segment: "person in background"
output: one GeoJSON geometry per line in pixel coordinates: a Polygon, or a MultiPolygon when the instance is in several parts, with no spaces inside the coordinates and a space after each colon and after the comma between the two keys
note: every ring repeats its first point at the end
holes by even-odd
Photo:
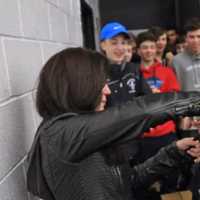
{"type": "Polygon", "coordinates": [[[168,28],[167,31],[167,38],[169,42],[169,44],[175,44],[178,37],[179,36],[176,30],[176,28],[170,27],[172,28],[168,28]]]}
{"type": "MultiPolygon", "coordinates": [[[[186,45],[185,51],[175,56],[172,62],[172,65],[176,73],[178,79],[180,83],[182,92],[183,91],[200,91],[200,19],[198,18],[192,18],[187,21],[184,27],[184,28],[186,35],[186,45]]],[[[193,171],[194,174],[191,183],[191,188],[193,192],[193,199],[195,200],[199,200],[200,196],[199,192],[200,188],[200,164],[196,165],[193,171]]],[[[185,123],[188,126],[184,128],[186,129],[190,129],[189,133],[193,133],[196,131],[198,132],[200,129],[200,119],[197,117],[194,118],[188,118],[185,123]]]]}
{"type": "Polygon", "coordinates": [[[129,38],[128,42],[132,47],[132,54],[130,59],[130,53],[129,56],[129,62],[131,62],[137,64],[140,62],[140,57],[137,52],[137,49],[136,36],[130,31],[128,32],[130,40],[129,38]]]}
{"type": "Polygon", "coordinates": [[[106,56],[110,61],[110,63],[119,64],[121,64],[123,61],[124,63],[124,58],[125,48],[128,43],[129,35],[128,36],[128,31],[125,26],[117,22],[110,22],[112,23],[108,23],[102,27],[100,34],[100,45],[101,49],[106,56]]]}
{"type": "MultiPolygon", "coordinates": [[[[138,53],[141,58],[141,63],[140,65],[143,76],[151,88],[153,93],[161,93],[178,91],[180,90],[180,86],[172,69],[164,66],[164,65],[157,61],[156,52],[157,51],[156,42],[157,41],[154,35],[151,32],[147,31],[139,34],[137,38],[138,53]]],[[[176,131],[176,124],[171,120],[149,130],[149,132],[144,133],[144,137],[141,143],[142,146],[140,154],[141,158],[141,162],[145,160],[158,152],[160,148],[167,145],[173,141],[177,140],[176,131]]],[[[177,178],[176,176],[172,176],[176,178],[175,180],[170,180],[164,181],[164,182],[161,188],[161,192],[164,193],[170,192],[176,190],[176,186],[177,178]]]]}
{"type": "Polygon", "coordinates": [[[127,46],[132,47],[128,44],[133,43],[133,41],[129,35],[127,28],[123,25],[117,22],[111,22],[102,27],[100,34],[100,46],[103,53],[108,59],[110,63],[109,72],[108,84],[112,92],[108,99],[107,105],[110,106],[120,105],[121,104],[129,101],[133,99],[134,97],[139,96],[150,93],[152,92],[146,82],[143,78],[141,72],[140,74],[139,66],[129,62],[126,57],[127,46]]]}
{"type": "Polygon", "coordinates": [[[169,52],[170,52],[174,55],[175,55],[177,54],[176,49],[176,42],[179,36],[179,35],[176,30],[176,28],[172,27],[170,28],[168,28],[166,32],[167,36],[167,42],[166,51],[169,52]]]}
{"type": "MultiPolygon", "coordinates": [[[[109,23],[102,27],[100,34],[100,45],[103,53],[108,59],[110,64],[109,67],[109,75],[107,81],[112,94],[107,97],[107,107],[110,107],[122,105],[132,100],[136,97],[152,93],[148,85],[144,79],[140,71],[139,67],[140,66],[130,62],[130,59],[132,55],[132,46],[134,42],[132,37],[125,26],[117,22],[113,22],[109,23]],[[127,46],[131,51],[129,54],[129,59],[127,59],[127,46]]],[[[112,151],[119,153],[120,162],[124,163],[128,165],[132,165],[135,159],[138,155],[138,148],[139,150],[138,141],[132,140],[124,144],[118,145],[113,147],[112,151]]],[[[127,171],[123,167],[122,172],[127,171]]]]}
{"type": "MultiPolygon", "coordinates": [[[[200,93],[189,92],[187,93],[172,93],[161,95],[149,95],[138,98],[126,105],[105,109],[107,98],[111,93],[106,81],[108,65],[107,59],[99,53],[79,48],[69,48],[57,53],[49,59],[41,71],[36,96],[36,106],[39,113],[42,118],[42,121],[37,131],[34,141],[28,156],[27,186],[30,192],[45,200],[98,200],[102,199],[113,200],[134,200],[134,198],[128,198],[129,191],[128,186],[122,173],[120,163],[115,160],[117,156],[116,152],[109,153],[109,149],[115,145],[139,138],[141,132],[145,132],[151,127],[166,120],[183,115],[187,115],[200,114],[200,108],[196,104],[200,99],[200,93]]],[[[164,148],[156,155],[142,164],[133,167],[126,171],[128,179],[135,190],[151,183],[174,171],[174,169],[182,167],[183,163],[200,162],[200,143],[192,138],[185,138],[175,142],[164,148]]]]}
{"type": "Polygon", "coordinates": [[[165,66],[168,66],[168,60],[171,59],[171,54],[167,56],[165,51],[167,43],[167,35],[165,30],[160,27],[151,27],[149,30],[154,36],[156,39],[156,46],[157,50],[156,53],[156,57],[157,61],[161,63],[165,66]]]}
{"type": "Polygon", "coordinates": [[[177,38],[176,43],[176,54],[183,53],[187,45],[185,39],[185,35],[181,35],[177,38]]]}
{"type": "Polygon", "coordinates": [[[186,38],[185,38],[187,45],[185,51],[181,53],[174,57],[172,64],[173,64],[173,67],[176,72],[176,74],[181,86],[181,90],[186,91],[193,91],[195,90],[200,91],[200,20],[195,18],[196,19],[192,19],[187,22],[184,28],[186,33],[186,38]]]}
{"type": "Polygon", "coordinates": [[[137,55],[137,52],[136,39],[135,35],[131,32],[128,32],[129,38],[127,41],[127,44],[125,48],[126,48],[125,53],[125,60],[127,63],[132,62],[134,62],[135,57],[136,59],[135,55],[137,55]]]}
{"type": "Polygon", "coordinates": [[[156,42],[157,42],[156,38],[150,31],[146,31],[139,34],[137,38],[138,52],[141,58],[141,61],[140,66],[144,77],[148,84],[151,88],[153,93],[167,92],[178,91],[180,90],[180,86],[176,78],[176,76],[171,68],[167,68],[161,63],[157,59],[157,49],[156,42]]]}

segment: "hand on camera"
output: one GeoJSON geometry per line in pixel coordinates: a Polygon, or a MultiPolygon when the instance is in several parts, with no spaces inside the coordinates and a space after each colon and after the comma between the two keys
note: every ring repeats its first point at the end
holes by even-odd
{"type": "Polygon", "coordinates": [[[188,138],[185,138],[177,141],[176,144],[178,149],[185,151],[191,156],[195,158],[194,162],[200,162],[200,143],[199,139],[196,139],[192,137],[188,138]]]}

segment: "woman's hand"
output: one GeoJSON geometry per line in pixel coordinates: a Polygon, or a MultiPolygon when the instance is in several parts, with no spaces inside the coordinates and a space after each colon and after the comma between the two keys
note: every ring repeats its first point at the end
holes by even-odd
{"type": "Polygon", "coordinates": [[[191,137],[189,138],[185,138],[177,141],[176,144],[178,149],[185,151],[191,156],[195,158],[194,162],[200,162],[200,144],[199,140],[193,140],[195,139],[191,137]]]}
{"type": "Polygon", "coordinates": [[[192,118],[190,117],[184,117],[180,119],[180,121],[179,128],[183,130],[187,130],[191,128],[192,124],[192,118]]]}
{"type": "Polygon", "coordinates": [[[200,118],[198,117],[193,117],[193,120],[191,121],[191,125],[193,128],[198,129],[198,130],[200,134],[200,118]]]}

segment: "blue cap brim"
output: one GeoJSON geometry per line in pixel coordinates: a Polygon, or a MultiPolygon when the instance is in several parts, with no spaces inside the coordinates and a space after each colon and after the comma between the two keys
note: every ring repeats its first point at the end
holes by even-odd
{"type": "Polygon", "coordinates": [[[114,31],[106,35],[106,37],[101,37],[100,39],[101,41],[109,39],[111,39],[116,36],[121,34],[127,37],[128,39],[129,37],[129,36],[127,32],[125,31],[120,31],[120,32],[116,30],[117,31],[114,31]]]}

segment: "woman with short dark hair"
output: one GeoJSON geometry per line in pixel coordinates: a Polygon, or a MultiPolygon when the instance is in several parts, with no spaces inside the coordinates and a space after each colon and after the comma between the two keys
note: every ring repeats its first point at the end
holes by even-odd
{"type": "Polygon", "coordinates": [[[40,79],[37,93],[36,104],[39,114],[44,118],[55,116],[63,113],[70,112],[74,112],[78,113],[94,111],[99,103],[100,99],[101,91],[105,84],[107,76],[106,74],[107,68],[107,59],[98,53],[94,52],[89,54],[86,50],[71,48],[73,49],[68,49],[57,54],[50,58],[42,70],[40,75],[40,79]]]}
{"type": "MultiPolygon", "coordinates": [[[[27,178],[28,190],[34,194],[45,200],[115,200],[130,199],[129,185],[121,172],[120,164],[112,162],[112,155],[109,155],[109,149],[116,145],[126,142],[133,139],[139,139],[140,133],[145,132],[149,128],[170,118],[181,115],[190,114],[200,114],[200,112],[195,105],[200,99],[200,93],[188,93],[153,95],[138,98],[134,101],[124,105],[104,110],[110,90],[106,83],[107,60],[104,56],[98,53],[80,48],[71,48],[62,51],[53,56],[47,63],[42,70],[39,79],[39,83],[36,98],[38,112],[42,116],[43,120],[37,132],[30,152],[28,156],[28,167],[27,178]]],[[[128,170],[126,179],[131,182],[135,189],[150,184],[161,177],[172,172],[174,168],[181,167],[183,163],[191,162],[193,156],[198,162],[200,159],[200,144],[192,138],[185,138],[174,143],[163,149],[155,156],[144,163],[128,170]]]]}

